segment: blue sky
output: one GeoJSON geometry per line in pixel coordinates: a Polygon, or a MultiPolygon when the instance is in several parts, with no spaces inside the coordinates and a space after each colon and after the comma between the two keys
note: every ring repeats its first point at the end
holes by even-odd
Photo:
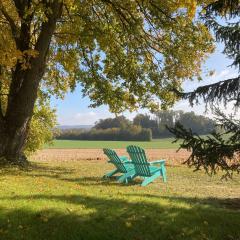
{"type": "MultiPolygon", "coordinates": [[[[96,108],[89,108],[90,102],[89,98],[85,97],[85,98],[82,97],[81,90],[80,86],[78,86],[73,93],[68,93],[64,100],[52,98],[51,105],[57,109],[58,123],[61,125],[93,125],[97,120],[109,117],[114,117],[113,113],[110,113],[107,106],[103,106],[96,108]]],[[[237,75],[237,71],[235,69],[228,67],[231,63],[231,60],[227,59],[222,53],[222,46],[218,43],[215,53],[212,54],[203,66],[203,70],[215,70],[215,74],[213,76],[205,78],[202,82],[196,81],[186,81],[183,85],[185,91],[190,91],[201,85],[213,83],[227,78],[233,77],[237,75]]],[[[177,110],[190,111],[194,111],[199,114],[204,114],[211,116],[211,112],[205,113],[204,105],[198,106],[190,107],[187,101],[181,101],[176,103],[173,109],[177,110]]],[[[148,113],[148,110],[140,110],[138,112],[128,113],[130,112],[125,112],[122,114],[131,119],[138,113],[148,113]]],[[[224,111],[230,112],[231,111],[231,107],[224,111]]]]}

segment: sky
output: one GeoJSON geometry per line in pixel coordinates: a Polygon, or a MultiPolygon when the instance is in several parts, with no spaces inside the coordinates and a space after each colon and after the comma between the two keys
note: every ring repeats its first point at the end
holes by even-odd
{"type": "MultiPolygon", "coordinates": [[[[81,87],[77,85],[77,87],[73,93],[68,93],[64,100],[57,99],[53,98],[51,100],[51,106],[57,109],[58,125],[92,125],[100,119],[102,119],[110,117],[114,117],[114,114],[110,113],[107,106],[103,106],[95,108],[88,108],[91,103],[89,97],[83,97],[81,91],[81,87]]],[[[203,66],[203,70],[213,70],[216,72],[210,77],[204,77],[204,80],[200,81],[187,81],[183,83],[183,87],[185,91],[191,91],[195,89],[199,86],[209,84],[223,80],[232,77],[237,76],[237,70],[227,66],[231,65],[231,60],[227,59],[222,53],[223,48],[222,45],[218,44],[215,51],[207,60],[203,66]]],[[[206,112],[205,109],[204,104],[199,105],[192,108],[189,105],[188,101],[183,100],[178,102],[177,102],[173,108],[173,110],[193,111],[197,114],[205,115],[211,117],[213,116],[210,111],[206,112]]],[[[136,112],[131,113],[127,111],[122,114],[132,120],[136,114],[141,113],[150,113],[145,109],[141,109],[136,112]]],[[[226,109],[222,109],[227,113],[229,113],[233,110],[231,106],[226,109]]]]}

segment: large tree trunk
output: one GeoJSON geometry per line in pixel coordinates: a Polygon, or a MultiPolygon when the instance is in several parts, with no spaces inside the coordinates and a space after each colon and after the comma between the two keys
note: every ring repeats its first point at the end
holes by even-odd
{"type": "MultiPolygon", "coordinates": [[[[17,63],[16,67],[13,73],[10,88],[6,113],[4,117],[1,110],[0,117],[0,161],[21,164],[26,161],[23,152],[28,132],[29,125],[33,112],[35,102],[36,102],[39,85],[44,73],[46,62],[46,58],[53,33],[55,29],[57,20],[61,14],[62,4],[57,0],[52,2],[50,6],[53,12],[48,17],[48,21],[42,23],[41,32],[39,35],[35,48],[38,53],[37,57],[32,57],[30,61],[30,68],[24,70],[21,65],[21,63],[17,63]]],[[[23,51],[29,49],[30,29],[31,18],[29,18],[30,23],[25,20],[21,27],[19,38],[16,40],[16,44],[19,50],[23,51]]],[[[19,10],[19,15],[21,16],[22,5],[20,3],[19,10]]]]}
{"type": "MultiPolygon", "coordinates": [[[[29,94],[26,92],[24,98],[28,98],[27,104],[21,105],[20,100],[18,105],[9,106],[8,110],[9,114],[4,118],[2,134],[1,133],[2,138],[0,140],[1,151],[1,155],[4,161],[16,164],[22,164],[26,162],[25,155],[24,157],[23,151],[24,147],[27,137],[29,122],[31,118],[32,111],[29,110],[33,110],[33,106],[35,102],[36,98],[35,97],[29,98],[29,94]]],[[[34,88],[33,93],[37,91],[34,88]]],[[[11,99],[15,101],[15,98],[11,99]]]]}

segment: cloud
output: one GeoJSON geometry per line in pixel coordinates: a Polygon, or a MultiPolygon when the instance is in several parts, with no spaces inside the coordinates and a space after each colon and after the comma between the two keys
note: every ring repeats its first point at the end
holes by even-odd
{"type": "Polygon", "coordinates": [[[82,112],[74,113],[69,116],[58,116],[58,121],[60,125],[94,125],[96,121],[100,120],[98,119],[103,119],[108,117],[112,117],[113,115],[107,111],[99,112],[91,111],[87,111],[89,112],[82,112]]]}
{"type": "Polygon", "coordinates": [[[93,111],[88,111],[90,112],[76,113],[72,114],[69,116],[59,116],[58,119],[59,124],[64,125],[91,125],[95,123],[98,119],[97,114],[93,111]]]}
{"type": "Polygon", "coordinates": [[[95,112],[91,111],[89,112],[83,113],[79,113],[75,114],[74,118],[76,119],[80,119],[88,117],[93,117],[97,115],[95,112]]]}

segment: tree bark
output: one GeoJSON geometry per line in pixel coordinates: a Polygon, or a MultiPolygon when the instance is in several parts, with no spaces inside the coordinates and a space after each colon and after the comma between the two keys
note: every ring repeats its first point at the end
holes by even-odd
{"type": "MultiPolygon", "coordinates": [[[[45,71],[46,59],[52,36],[56,27],[56,23],[61,14],[62,8],[62,3],[57,0],[50,3],[50,5],[52,12],[48,17],[48,21],[42,23],[41,31],[34,49],[38,52],[37,57],[32,57],[30,61],[30,68],[23,70],[20,63],[17,64],[13,73],[10,88],[7,108],[5,116],[0,116],[0,161],[6,161],[11,163],[20,164],[24,163],[26,161],[23,152],[27,137],[29,125],[31,119],[39,88],[39,85],[45,71]]],[[[19,38],[16,43],[16,44],[21,51],[27,50],[29,47],[30,24],[25,21],[21,28],[19,38]]],[[[31,18],[29,18],[30,22],[31,18]]]]}

